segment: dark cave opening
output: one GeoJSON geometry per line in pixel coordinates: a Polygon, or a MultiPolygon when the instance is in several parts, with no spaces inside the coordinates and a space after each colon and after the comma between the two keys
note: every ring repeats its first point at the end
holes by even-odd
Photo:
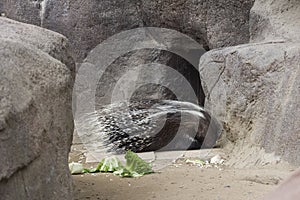
{"type": "MultiPolygon", "coordinates": [[[[148,75],[146,71],[144,75],[141,71],[136,72],[137,80],[135,81],[143,84],[137,88],[136,88],[130,99],[165,99],[175,100],[179,99],[197,104],[204,107],[205,97],[201,83],[200,76],[198,69],[198,66],[195,66],[203,52],[192,51],[186,55],[193,59],[193,64],[189,62],[184,58],[176,54],[166,50],[148,49],[143,49],[130,52],[115,60],[105,71],[97,84],[96,97],[96,108],[111,103],[112,94],[120,78],[129,71],[136,68],[139,65],[154,64],[160,64],[168,67],[174,70],[184,77],[184,81],[189,83],[196,97],[196,101],[186,93],[185,88],[180,89],[182,79],[179,80],[167,71],[158,71],[148,75]],[[168,82],[168,85],[162,85],[155,83],[147,83],[146,79],[158,75],[164,82],[168,82]],[[176,89],[178,89],[177,95],[167,86],[172,84],[176,85],[176,89]]],[[[126,80],[132,83],[131,77],[126,80]]],[[[132,84],[128,86],[131,87],[132,84]]]]}

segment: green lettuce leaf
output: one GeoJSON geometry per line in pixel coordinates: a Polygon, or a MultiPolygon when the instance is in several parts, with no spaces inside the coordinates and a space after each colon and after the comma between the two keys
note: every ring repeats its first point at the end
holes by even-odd
{"type": "Polygon", "coordinates": [[[124,167],[120,161],[119,160],[119,159],[114,156],[108,158],[106,158],[101,161],[98,165],[97,169],[101,172],[113,172],[118,170],[124,168],[124,167]]]}
{"type": "Polygon", "coordinates": [[[135,153],[129,150],[126,154],[125,156],[126,162],[126,169],[132,173],[134,173],[134,172],[140,175],[148,174],[153,172],[151,165],[147,162],[142,159],[135,153]]]}
{"type": "Polygon", "coordinates": [[[124,168],[123,168],[119,170],[114,172],[114,174],[122,177],[139,177],[143,175],[137,173],[133,171],[129,171],[128,169],[124,168]]]}
{"type": "Polygon", "coordinates": [[[77,173],[87,173],[108,172],[112,172],[116,175],[123,177],[139,177],[153,172],[151,165],[142,159],[135,153],[131,151],[128,151],[125,156],[126,161],[126,165],[124,166],[117,157],[114,156],[107,158],[102,159],[99,163],[96,168],[90,169],[84,168],[86,169],[83,169],[81,164],[80,167],[82,168],[76,170],[77,173]]]}
{"type": "Polygon", "coordinates": [[[69,167],[71,174],[81,174],[83,170],[83,165],[81,163],[77,163],[73,162],[71,163],[69,163],[69,167]]]}
{"type": "Polygon", "coordinates": [[[83,169],[83,173],[89,173],[106,172],[113,172],[122,168],[123,166],[119,160],[119,159],[114,156],[111,157],[102,159],[99,163],[96,168],[88,169],[87,168],[83,169]]]}

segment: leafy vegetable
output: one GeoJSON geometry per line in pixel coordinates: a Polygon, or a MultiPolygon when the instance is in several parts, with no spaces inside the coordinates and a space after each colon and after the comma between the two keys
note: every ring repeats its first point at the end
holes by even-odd
{"type": "Polygon", "coordinates": [[[133,171],[129,171],[128,169],[124,168],[123,168],[119,170],[114,172],[114,174],[122,177],[139,177],[144,175],[140,174],[139,174],[133,171]]]}
{"type": "Polygon", "coordinates": [[[119,159],[114,156],[111,157],[102,159],[99,163],[96,168],[90,169],[83,169],[83,173],[88,173],[105,172],[113,172],[118,170],[122,168],[123,166],[119,159]]]}
{"type": "Polygon", "coordinates": [[[69,167],[71,174],[81,174],[83,170],[83,165],[79,163],[71,162],[73,163],[69,163],[69,167]]]}
{"type": "MultiPolygon", "coordinates": [[[[150,164],[146,162],[142,159],[135,153],[131,151],[128,151],[125,156],[126,161],[126,165],[125,166],[121,163],[119,159],[114,156],[107,158],[102,159],[100,163],[98,164],[96,168],[90,169],[83,169],[82,165],[74,165],[74,164],[71,166],[77,166],[76,170],[76,174],[81,173],[86,173],[107,172],[112,172],[116,175],[118,175],[122,177],[138,177],[142,176],[146,174],[153,173],[153,171],[150,164]]],[[[70,166],[71,173],[73,174],[71,168],[70,166]]]]}
{"type": "Polygon", "coordinates": [[[131,151],[128,151],[125,156],[126,162],[126,166],[114,172],[115,175],[118,175],[122,177],[138,177],[142,176],[146,174],[152,173],[153,171],[150,164],[141,159],[137,154],[131,151]]]}
{"type": "Polygon", "coordinates": [[[90,169],[86,169],[88,168],[83,169],[83,173],[95,173],[100,172],[100,168],[102,167],[104,160],[103,158],[101,162],[100,161],[96,168],[90,169]]]}
{"type": "Polygon", "coordinates": [[[199,159],[192,160],[188,159],[187,158],[186,163],[194,164],[192,165],[198,165],[202,166],[206,164],[205,161],[203,161],[199,159]]]}
{"type": "Polygon", "coordinates": [[[138,174],[142,175],[152,173],[153,171],[151,166],[150,163],[145,162],[144,160],[140,158],[137,154],[131,151],[128,151],[125,156],[126,162],[126,168],[128,171],[135,172],[138,174]]]}
{"type": "Polygon", "coordinates": [[[97,167],[100,172],[113,172],[118,170],[122,168],[123,168],[123,166],[121,162],[120,163],[119,159],[114,156],[112,157],[106,158],[101,161],[98,165],[98,167],[97,167]],[[101,163],[102,161],[102,165],[101,163]]]}

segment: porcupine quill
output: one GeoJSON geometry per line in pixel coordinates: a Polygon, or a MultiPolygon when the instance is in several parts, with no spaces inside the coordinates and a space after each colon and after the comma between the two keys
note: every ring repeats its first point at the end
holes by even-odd
{"type": "Polygon", "coordinates": [[[220,124],[203,108],[193,103],[173,100],[141,100],[137,101],[133,101],[128,104],[124,102],[110,104],[98,109],[94,112],[82,115],[76,126],[80,131],[84,133],[83,142],[88,145],[92,145],[94,149],[98,149],[119,154],[131,150],[135,152],[142,152],[164,150],[181,150],[207,148],[212,148],[215,144],[220,134],[220,124]]]}

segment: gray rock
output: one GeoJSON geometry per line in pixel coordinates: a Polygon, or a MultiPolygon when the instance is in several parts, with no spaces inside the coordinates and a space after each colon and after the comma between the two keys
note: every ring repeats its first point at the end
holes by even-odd
{"type": "Polygon", "coordinates": [[[4,18],[0,18],[0,109],[0,149],[1,153],[0,162],[0,188],[1,198],[10,200],[21,199],[72,199],[72,184],[68,166],[68,155],[72,139],[73,125],[71,99],[74,77],[74,62],[70,59],[62,59],[68,58],[67,41],[63,36],[41,28],[12,21],[4,18]]]}
{"type": "MultiPolygon", "coordinates": [[[[204,105],[204,94],[202,90],[199,73],[195,67],[188,61],[173,53],[162,50],[151,50],[147,49],[132,52],[114,61],[103,74],[97,85],[96,98],[96,105],[104,105],[110,103],[113,99],[124,100],[128,98],[132,100],[143,99],[180,99],[204,105]],[[187,83],[191,84],[191,89],[184,86],[187,83]],[[131,90],[133,91],[133,94],[126,92],[131,90]],[[195,92],[195,96],[188,91],[195,92]],[[181,74],[180,76],[175,73],[175,71],[181,74]],[[142,64],[145,67],[139,68],[142,64]]],[[[198,55],[199,59],[204,50],[198,55]]]]}
{"type": "Polygon", "coordinates": [[[116,101],[127,101],[131,98],[145,98],[172,99],[177,98],[184,101],[188,101],[204,103],[204,98],[202,89],[200,85],[200,77],[197,68],[200,56],[206,51],[198,43],[178,32],[155,28],[149,28],[132,31],[135,33],[127,32],[124,34],[118,35],[95,48],[89,55],[79,69],[77,75],[77,84],[75,84],[77,93],[77,109],[82,110],[78,107],[88,107],[92,108],[95,102],[101,106],[116,101]]]}
{"type": "Polygon", "coordinates": [[[300,34],[299,36],[300,28],[300,4],[298,0],[289,0],[291,1],[281,0],[274,1],[270,0],[256,0],[254,5],[251,11],[250,28],[251,36],[251,41],[254,42],[263,41],[282,40],[290,42],[295,41],[300,41],[300,34]]]}
{"type": "MultiPolygon", "coordinates": [[[[200,62],[200,73],[205,93],[207,96],[207,106],[224,124],[224,128],[225,144],[233,144],[235,148],[239,148],[239,152],[246,152],[248,147],[263,147],[267,153],[275,152],[275,154],[292,163],[299,165],[300,161],[299,155],[300,147],[300,126],[299,122],[300,114],[300,72],[299,59],[300,43],[256,43],[210,51],[203,55],[200,62]]],[[[232,155],[241,160],[245,161],[246,158],[240,155],[232,155]]],[[[258,155],[252,154],[256,156],[258,160],[258,155]]]]}
{"type": "Polygon", "coordinates": [[[231,164],[242,166],[271,163],[281,158],[299,166],[300,161],[299,156],[300,144],[299,103],[300,80],[299,67],[299,55],[300,49],[299,34],[300,5],[298,1],[285,1],[257,0],[251,10],[250,19],[250,32],[252,44],[238,46],[216,50],[206,53],[201,59],[200,74],[206,98],[206,104],[224,124],[224,138],[219,142],[230,148],[232,155],[231,164]]]}
{"type": "MultiPolygon", "coordinates": [[[[140,27],[143,23],[139,16],[140,16],[137,1],[129,0],[117,0],[119,1],[102,0],[100,4],[98,0],[85,0],[87,1],[75,0],[61,1],[43,0],[44,8],[44,12],[41,13],[41,22],[42,27],[61,33],[69,39],[72,45],[74,58],[80,63],[92,49],[109,37],[124,30],[140,27]]],[[[28,13],[26,14],[30,15],[32,14],[28,13]]]]}
{"type": "MultiPolygon", "coordinates": [[[[209,42],[209,48],[212,49],[237,45],[240,44],[248,43],[249,39],[249,12],[255,0],[231,0],[221,1],[209,0],[206,10],[207,14],[206,18],[207,30],[207,38],[209,42]]],[[[193,7],[192,3],[189,7],[193,7]]],[[[199,10],[195,12],[196,14],[199,10]]],[[[189,22],[192,23],[193,21],[189,22]]]]}
{"type": "Polygon", "coordinates": [[[84,1],[78,0],[56,1],[51,0],[25,1],[11,1],[5,0],[2,5],[2,9],[6,14],[10,18],[29,23],[36,24],[63,34],[69,39],[72,45],[73,54],[77,61],[81,62],[92,49],[109,37],[122,31],[140,27],[160,27],[172,29],[179,31],[188,35],[204,46],[207,50],[215,48],[235,45],[249,42],[249,13],[254,1],[255,0],[232,0],[228,1],[202,0],[179,0],[175,1],[169,0],[155,0],[151,1],[145,0],[120,0],[116,1],[104,0],[100,3],[96,0],[88,0],[84,1]]]}
{"type": "Polygon", "coordinates": [[[73,75],[75,75],[75,64],[73,59],[70,54],[70,49],[69,44],[63,35],[57,33],[55,34],[51,31],[32,25],[28,25],[24,26],[24,24],[18,22],[4,17],[0,17],[0,28],[2,31],[0,38],[7,39],[20,42],[25,44],[30,45],[49,54],[49,55],[65,64],[72,72],[73,75]]]}
{"type": "Polygon", "coordinates": [[[0,2],[0,14],[2,14],[4,9],[3,6],[3,2],[0,2]]]}
{"type": "MultiPolygon", "coordinates": [[[[168,0],[160,1],[140,1],[126,0],[114,1],[106,0],[101,2],[94,0],[81,1],[77,0],[59,1],[46,0],[42,1],[19,1],[15,2],[7,1],[4,2],[3,8],[7,16],[21,21],[30,22],[37,24],[48,29],[64,34],[71,42],[74,58],[80,63],[96,46],[112,36],[123,31],[133,29],[139,27],[159,27],[173,29],[181,32],[193,38],[202,46],[207,49],[233,45],[248,42],[249,38],[248,23],[250,9],[254,0],[233,0],[220,3],[213,1],[196,1],[192,0],[186,1],[172,1],[168,0]],[[33,4],[40,4],[38,13],[33,4]]],[[[105,73],[105,77],[99,82],[96,97],[98,98],[97,104],[105,104],[111,100],[111,92],[119,78],[136,66],[147,63],[156,62],[162,65],[169,65],[183,74],[194,89],[200,104],[203,104],[204,98],[200,82],[199,74],[186,60],[178,58],[178,56],[171,53],[162,52],[161,50],[149,50],[145,52],[133,52],[122,56],[111,65],[109,70],[105,73]]],[[[174,95],[169,92],[165,89],[152,84],[142,88],[134,94],[143,98],[150,96],[155,96],[158,98],[173,98],[174,95]]],[[[156,70],[156,75],[160,74],[160,78],[156,77],[156,81],[171,81],[167,86],[182,87],[183,83],[177,78],[163,70],[156,70]]],[[[142,83],[146,83],[147,78],[151,78],[154,71],[147,73],[141,71],[137,73],[137,82],[142,83]]],[[[182,98],[188,100],[187,96],[177,94],[178,98],[182,98]]],[[[186,44],[182,44],[183,48],[192,49],[186,44]]],[[[185,88],[178,92],[181,94],[185,94],[185,88]]],[[[199,57],[192,54],[191,52],[189,56],[199,57]]],[[[120,98],[125,99],[123,94],[120,98]]],[[[163,41],[155,41],[160,43],[163,41]]],[[[173,48],[171,43],[170,47],[173,48]]]]}
{"type": "Polygon", "coordinates": [[[43,0],[27,0],[29,1],[17,0],[13,1],[7,0],[2,0],[0,4],[0,12],[3,13],[10,18],[15,20],[36,25],[41,25],[40,15],[42,8],[40,4],[43,0]]]}

